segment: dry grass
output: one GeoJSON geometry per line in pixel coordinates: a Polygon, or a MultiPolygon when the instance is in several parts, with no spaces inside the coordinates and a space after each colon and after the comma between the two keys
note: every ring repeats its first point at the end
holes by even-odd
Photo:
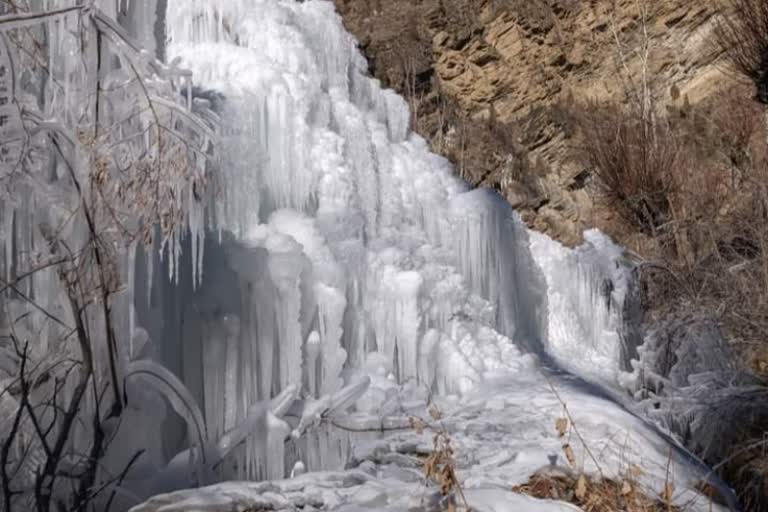
{"type": "MultiPolygon", "coordinates": [[[[642,283],[649,312],[658,317],[694,310],[718,321],[731,340],[746,369],[768,378],[768,163],[763,109],[738,88],[719,95],[712,103],[655,110],[650,138],[638,133],[646,121],[632,117],[633,110],[609,106],[581,108],[571,115],[581,129],[582,162],[591,168],[596,182],[595,196],[621,215],[621,221],[608,232],[635,252],[640,262],[642,283]]],[[[765,509],[768,492],[767,458],[761,445],[722,465],[722,474],[737,490],[743,503],[755,510],[765,509]]],[[[723,458],[739,450],[739,446],[760,442],[764,427],[745,417],[731,446],[722,446],[723,458]]],[[[712,465],[721,464],[722,459],[706,461],[712,465]]]]}
{"type": "Polygon", "coordinates": [[[576,476],[568,474],[554,474],[536,473],[525,484],[513,487],[513,491],[541,499],[559,500],[571,503],[581,508],[586,512],[614,512],[618,511],[635,512],[679,512],[680,508],[667,504],[660,498],[648,495],[627,480],[615,480],[604,478],[590,478],[583,475],[576,476]]]}
{"type": "Polygon", "coordinates": [[[740,492],[740,501],[745,510],[765,510],[765,496],[768,496],[768,462],[768,458],[764,447],[754,448],[746,457],[744,461],[737,459],[734,469],[732,471],[733,475],[732,479],[738,484],[740,492]]]}
{"type": "MultiPolygon", "coordinates": [[[[564,501],[575,505],[587,512],[682,512],[687,506],[682,508],[674,504],[675,488],[670,471],[672,456],[671,448],[667,462],[665,482],[663,488],[657,495],[642,486],[638,479],[646,473],[641,467],[627,462],[623,471],[615,478],[607,477],[599,462],[581,434],[569,411],[568,406],[551,382],[548,386],[563,408],[563,415],[556,420],[554,427],[562,443],[562,449],[569,467],[553,466],[533,474],[526,483],[512,487],[513,491],[540,499],[564,501]],[[585,472],[583,464],[579,464],[570,442],[572,437],[580,443],[587,457],[591,459],[597,470],[595,474],[585,472]]],[[[702,494],[715,494],[710,489],[701,489],[702,494]]]]}
{"type": "MultiPolygon", "coordinates": [[[[649,302],[656,310],[687,304],[707,311],[723,322],[727,331],[743,346],[755,347],[768,346],[765,341],[768,327],[768,173],[762,111],[737,91],[719,95],[717,103],[655,110],[653,116],[642,116],[634,109],[605,105],[583,104],[574,108],[568,115],[581,140],[577,153],[585,167],[592,171],[595,198],[620,215],[622,222],[608,230],[610,234],[634,250],[647,265],[644,277],[649,302]]],[[[746,359],[751,360],[754,355],[744,353],[746,359]]]]}
{"type": "Polygon", "coordinates": [[[431,482],[439,487],[439,492],[443,496],[446,510],[452,512],[459,510],[471,512],[457,474],[457,463],[451,437],[442,423],[442,412],[434,405],[428,409],[433,422],[428,422],[420,418],[410,418],[411,428],[421,435],[427,428],[433,432],[433,447],[431,452],[423,461],[423,470],[426,484],[431,482]]]}

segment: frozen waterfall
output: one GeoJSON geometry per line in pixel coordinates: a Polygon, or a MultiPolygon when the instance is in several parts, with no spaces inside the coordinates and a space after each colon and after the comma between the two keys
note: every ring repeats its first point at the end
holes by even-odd
{"type": "MultiPolygon", "coordinates": [[[[126,283],[111,312],[119,328],[119,366],[128,407],[105,458],[113,471],[140,449],[143,454],[121,486],[120,499],[131,505],[153,494],[228,479],[282,479],[295,467],[311,471],[342,469],[352,453],[352,436],[327,418],[362,428],[396,422],[437,396],[469,396],[505,375],[529,375],[530,393],[547,393],[539,368],[549,364],[609,389],[617,389],[636,347],[630,330],[631,267],[622,262],[622,251],[598,232],[587,232],[585,245],[572,251],[525,227],[515,212],[491,191],[469,189],[408,125],[410,117],[405,101],[367,76],[367,65],[351,36],[345,32],[331,2],[278,0],[173,0],[165,12],[167,69],[143,53],[136,59],[152,70],[151,83],[164,83],[163,72],[183,78],[172,91],[178,103],[208,116],[216,130],[198,152],[215,145],[216,160],[195,159],[200,168],[215,174],[218,188],[200,203],[195,186],[182,182],[184,231],[119,248],[119,274],[126,283]]],[[[31,250],[45,245],[34,227],[59,198],[36,191],[18,202],[0,196],[0,273],[7,283],[19,276],[31,250]]],[[[158,2],[99,2],[108,15],[119,17],[143,46],[156,46],[158,2]]],[[[52,273],[24,284],[29,295],[53,308],[62,296],[52,273]]],[[[8,329],[29,304],[7,293],[0,329],[8,329]]],[[[65,25],[50,28],[62,31],[59,55],[65,68],[78,54],[65,25]]],[[[643,430],[655,462],[667,456],[665,443],[643,430]]],[[[44,98],[45,115],[75,116],[49,107],[63,95],[44,98]]],[[[46,344],[55,337],[46,335],[37,351],[72,350],[46,344]]],[[[38,314],[29,332],[52,330],[38,314]]],[[[76,83],[65,90],[67,101],[77,102],[76,83]]],[[[99,379],[107,375],[107,364],[100,365],[99,379]]],[[[78,13],[62,15],[74,25],[78,13]]],[[[696,472],[680,462],[681,474],[696,472]]],[[[74,67],[62,70],[62,76],[74,76],[74,67]]]]}
{"type": "Polygon", "coordinates": [[[409,131],[406,102],[366,75],[367,65],[328,2],[218,1],[183,0],[168,9],[168,56],[192,71],[197,86],[220,93],[225,99],[221,108],[224,198],[215,208],[216,229],[233,234],[232,248],[223,251],[236,285],[203,268],[202,296],[225,288],[234,310],[216,313],[226,301],[217,299],[194,310],[203,325],[197,332],[221,333],[200,341],[202,355],[210,342],[221,348],[219,360],[187,361],[184,372],[205,387],[220,380],[225,396],[247,397],[233,411],[217,400],[216,425],[228,414],[241,417],[250,400],[264,399],[293,382],[318,395],[333,392],[342,385],[342,373],[369,368],[368,360],[382,361],[399,382],[413,381],[444,392],[462,391],[506,363],[498,355],[517,346],[536,355],[545,352],[578,370],[600,367],[595,376],[607,382],[621,370],[623,303],[629,271],[619,264],[621,251],[598,233],[591,234],[585,247],[573,253],[536,234],[530,234],[513,211],[490,191],[470,190],[454,176],[449,163],[430,152],[424,140],[409,131]],[[226,342],[221,319],[226,312],[233,319],[236,342],[226,342]],[[241,377],[225,385],[222,374],[241,377]]]}

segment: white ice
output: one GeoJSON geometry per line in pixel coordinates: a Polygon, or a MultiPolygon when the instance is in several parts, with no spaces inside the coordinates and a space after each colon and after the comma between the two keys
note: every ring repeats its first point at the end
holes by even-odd
{"type": "MultiPolygon", "coordinates": [[[[125,480],[126,493],[145,497],[147,480],[169,491],[218,479],[271,479],[272,483],[233,483],[156,497],[134,511],[217,510],[268,504],[277,510],[303,505],[342,510],[402,510],[418,505],[425,488],[407,446],[424,449],[430,438],[407,429],[409,416],[424,414],[429,403],[438,402],[457,445],[459,475],[476,510],[571,510],[568,505],[534,501],[508,491],[545,465],[565,463],[554,425],[563,408],[549,383],[561,393],[604,473],[614,476],[633,463],[645,468],[644,484],[655,494],[663,487],[668,459],[680,503],[697,496],[692,487],[708,472],[675,443],[611,401],[595,396],[598,388],[617,393],[628,378],[625,302],[632,277],[619,248],[598,232],[587,232],[584,245],[572,251],[529,229],[492,190],[471,190],[456,177],[448,161],[430,152],[427,142],[409,130],[407,102],[367,76],[367,64],[328,0],[174,0],[167,10],[168,61],[191,71],[196,86],[221,96],[218,175],[222,188],[203,213],[199,204],[186,213],[191,238],[187,262],[181,236],[124,255],[129,282],[123,307],[113,310],[131,335],[123,370],[142,370],[158,390],[154,400],[133,400],[134,432],[121,431],[121,456],[142,447],[143,434],[163,432],[149,449],[140,471],[125,480]],[[173,424],[172,413],[187,421],[183,428],[173,424]],[[193,482],[190,469],[200,469],[193,482]]],[[[34,208],[2,203],[0,234],[10,233],[9,214],[24,230],[34,208]]],[[[29,253],[30,241],[6,241],[0,268],[8,276],[16,254],[29,253]]],[[[51,280],[37,282],[36,295],[52,305],[59,300],[51,280]]],[[[599,469],[572,438],[580,464],[593,473],[599,469]]],[[[153,391],[137,386],[135,398],[153,391]]],[[[707,500],[697,499],[700,510],[709,510],[707,500]]],[[[152,10],[132,8],[142,17],[152,10]]]]}

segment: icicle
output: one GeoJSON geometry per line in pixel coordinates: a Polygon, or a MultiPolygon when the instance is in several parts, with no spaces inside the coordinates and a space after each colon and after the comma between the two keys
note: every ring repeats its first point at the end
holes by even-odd
{"type": "Polygon", "coordinates": [[[343,410],[349,407],[365,393],[370,385],[371,379],[366,376],[357,379],[350,384],[331,395],[325,395],[315,401],[311,399],[306,401],[298,425],[292,434],[294,438],[298,438],[308,429],[319,424],[325,418],[343,410]]]}
{"type": "Polygon", "coordinates": [[[275,416],[280,417],[286,413],[299,394],[299,387],[294,385],[288,387],[270,401],[270,409],[275,416]]]}
{"type": "Polygon", "coordinates": [[[385,265],[380,274],[373,279],[382,280],[378,296],[372,307],[376,337],[379,348],[393,364],[396,372],[402,381],[417,375],[418,344],[421,325],[421,314],[419,304],[419,295],[423,280],[420,274],[415,272],[400,272],[390,265],[385,265]]]}
{"type": "Polygon", "coordinates": [[[287,423],[281,420],[269,411],[267,414],[267,446],[266,463],[268,468],[267,473],[267,478],[272,479],[280,479],[286,477],[285,466],[285,442],[289,437],[291,430],[287,423]]]}
{"type": "Polygon", "coordinates": [[[302,339],[299,319],[301,305],[300,276],[296,274],[295,259],[282,254],[277,253],[270,255],[269,262],[272,277],[276,287],[280,306],[276,312],[280,356],[279,361],[279,381],[276,388],[281,389],[293,384],[301,383],[302,339]]]}
{"type": "Polygon", "coordinates": [[[224,393],[223,397],[224,407],[224,428],[227,430],[234,428],[238,416],[240,396],[241,396],[238,384],[238,379],[240,356],[239,345],[240,347],[240,319],[233,315],[228,315],[223,318],[225,336],[226,342],[223,348],[226,352],[226,361],[225,366],[214,371],[223,371],[225,376],[224,393]]]}
{"type": "Polygon", "coordinates": [[[317,359],[322,350],[320,336],[317,331],[312,331],[308,337],[306,343],[306,368],[309,396],[315,399],[318,395],[317,359]]]}
{"type": "Polygon", "coordinates": [[[343,316],[346,306],[346,299],[342,293],[319,282],[315,287],[319,311],[319,330],[322,347],[321,356],[320,395],[336,392],[344,384],[339,377],[347,356],[346,351],[341,347],[342,327],[343,316]]]}
{"type": "Polygon", "coordinates": [[[224,328],[216,318],[203,317],[203,384],[205,408],[205,417],[209,432],[215,435],[221,435],[225,430],[225,411],[226,389],[225,382],[226,377],[224,369],[226,368],[226,334],[224,328]]]}
{"type": "Polygon", "coordinates": [[[349,385],[333,394],[328,403],[328,410],[327,414],[332,414],[335,412],[339,412],[350,406],[359,398],[363,395],[370,385],[371,379],[367,376],[356,380],[349,385]]]}
{"type": "Polygon", "coordinates": [[[290,478],[295,478],[302,475],[306,473],[307,469],[306,470],[306,465],[301,461],[297,461],[294,465],[292,469],[290,474],[290,478]]]}
{"type": "Polygon", "coordinates": [[[273,380],[274,357],[276,333],[274,302],[275,298],[273,294],[263,292],[258,294],[254,303],[256,311],[256,322],[259,327],[258,332],[258,337],[252,341],[256,346],[259,364],[259,373],[260,383],[259,387],[262,400],[271,396],[274,379],[273,380]]]}
{"type": "Polygon", "coordinates": [[[418,374],[418,381],[429,386],[433,385],[437,371],[435,363],[440,340],[440,332],[435,329],[431,329],[424,334],[419,348],[418,363],[419,367],[418,374]]]}
{"type": "Polygon", "coordinates": [[[192,205],[189,214],[188,227],[190,232],[191,244],[192,270],[192,280],[193,288],[197,287],[200,279],[198,261],[200,248],[198,246],[201,236],[200,231],[202,223],[202,218],[197,218],[201,212],[195,206],[196,201],[194,196],[193,187],[190,187],[188,192],[190,205],[192,205]]]}

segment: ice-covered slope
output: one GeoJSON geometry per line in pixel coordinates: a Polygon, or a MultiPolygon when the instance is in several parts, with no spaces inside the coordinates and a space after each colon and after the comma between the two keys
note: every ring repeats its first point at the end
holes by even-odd
{"type": "MultiPolygon", "coordinates": [[[[560,512],[580,509],[561,502],[539,501],[511,492],[511,487],[525,482],[534,472],[570,473],[560,438],[554,429],[555,421],[562,413],[562,406],[532,360],[512,351],[508,356],[519,365],[512,371],[489,378],[461,397],[437,397],[436,401],[445,415],[439,424],[450,432],[457,459],[457,471],[472,510],[484,512],[560,512]]],[[[228,510],[234,505],[287,511],[308,505],[318,510],[361,511],[446,510],[436,487],[425,487],[420,458],[431,450],[433,431],[427,429],[422,435],[407,427],[401,431],[356,436],[356,443],[349,456],[349,469],[345,471],[317,472],[265,483],[234,482],[158,496],[135,508],[132,512],[175,512],[228,510]]],[[[702,473],[676,451],[669,452],[669,444],[642,422],[606,400],[590,396],[577,381],[557,381],[559,394],[569,407],[582,435],[606,476],[625,474],[634,467],[643,469],[638,478],[644,491],[652,495],[669,481],[673,483],[675,502],[687,506],[687,510],[723,510],[690,488],[702,473]],[[668,459],[670,463],[668,481],[666,469],[668,459]]],[[[569,441],[575,450],[578,467],[597,474],[597,467],[574,435],[569,441]]],[[[406,403],[398,414],[412,413],[430,419],[423,409],[410,409],[406,403]]],[[[389,427],[408,425],[407,418],[401,416],[399,425],[391,417],[389,427]]],[[[348,420],[338,419],[345,426],[348,420]]]]}

